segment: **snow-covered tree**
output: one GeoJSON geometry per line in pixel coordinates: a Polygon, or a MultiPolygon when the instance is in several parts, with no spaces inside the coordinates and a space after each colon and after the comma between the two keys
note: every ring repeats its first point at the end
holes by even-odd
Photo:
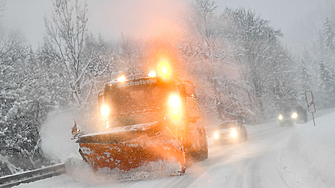
{"type": "MultiPolygon", "coordinates": [[[[334,28],[335,24],[333,23],[332,18],[326,18],[325,21],[319,31],[318,35],[315,37],[316,39],[311,47],[303,54],[305,61],[306,66],[309,74],[308,84],[310,88],[314,93],[315,101],[317,108],[329,108],[335,106],[335,101],[333,101],[335,82],[334,83],[335,77],[335,32],[334,28]]],[[[307,78],[302,78],[305,80],[307,78]]]]}
{"type": "MultiPolygon", "coordinates": [[[[263,112],[275,112],[276,108],[275,101],[280,95],[284,96],[284,93],[277,93],[281,90],[273,88],[275,85],[280,86],[278,85],[285,86],[279,82],[286,83],[294,73],[289,73],[290,68],[289,64],[292,64],[292,61],[288,54],[281,45],[278,38],[282,36],[281,32],[272,28],[267,21],[262,19],[253,12],[242,9],[233,10],[227,8],[221,18],[231,21],[227,30],[229,31],[226,35],[227,39],[232,45],[235,58],[237,63],[241,69],[241,77],[246,85],[250,106],[259,120],[263,119],[263,115],[268,116],[263,112]],[[271,110],[267,108],[271,106],[271,110]]],[[[286,96],[291,94],[286,92],[286,96]]]]}
{"type": "Polygon", "coordinates": [[[187,21],[189,30],[181,45],[182,54],[188,71],[192,79],[196,81],[200,93],[199,97],[204,109],[207,113],[214,114],[221,120],[237,117],[243,117],[252,121],[259,121],[264,118],[268,118],[276,112],[280,106],[280,101],[285,101],[289,99],[295,98],[296,93],[293,81],[294,75],[293,71],[294,63],[287,51],[283,49],[282,45],[278,39],[282,36],[281,32],[271,27],[268,22],[255,15],[255,13],[241,9],[233,10],[228,8],[218,17],[214,11],[216,6],[212,1],[204,0],[198,0],[195,6],[195,10],[187,21]]]}
{"type": "Polygon", "coordinates": [[[323,63],[320,63],[319,73],[318,86],[318,93],[320,100],[321,106],[325,108],[330,108],[334,106],[335,102],[335,76],[333,72],[322,62],[323,63]]]}
{"type": "Polygon", "coordinates": [[[45,111],[41,107],[43,96],[36,93],[38,89],[37,84],[40,80],[38,79],[39,75],[38,68],[34,62],[34,54],[27,44],[22,36],[18,33],[12,33],[8,35],[2,33],[0,41],[0,88],[0,117],[0,143],[1,147],[0,160],[1,171],[1,175],[10,174],[29,169],[34,169],[40,167],[44,164],[45,160],[39,146],[39,128],[45,114],[45,111]]]}
{"type": "Polygon", "coordinates": [[[85,51],[85,45],[87,38],[88,9],[86,4],[81,5],[78,0],[74,1],[70,0],[56,0],[54,3],[54,11],[51,20],[45,19],[46,28],[47,30],[46,43],[48,43],[49,47],[52,51],[59,69],[63,70],[63,75],[64,80],[67,80],[68,89],[68,93],[70,93],[72,101],[76,102],[76,104],[82,107],[86,105],[92,93],[92,89],[94,88],[94,80],[106,70],[109,62],[96,62],[94,57],[92,57],[92,53],[85,51]],[[101,63],[104,65],[96,65],[101,63]]]}
{"type": "Polygon", "coordinates": [[[187,33],[181,44],[180,48],[182,52],[185,65],[185,69],[188,73],[190,79],[198,86],[198,98],[202,107],[205,112],[204,116],[214,116],[214,119],[218,119],[222,121],[228,113],[222,111],[222,97],[227,96],[223,93],[227,91],[227,89],[222,87],[228,83],[227,71],[232,67],[226,66],[229,64],[228,60],[229,51],[222,37],[221,28],[224,23],[221,23],[214,11],[217,7],[213,1],[203,0],[198,0],[194,6],[193,10],[186,22],[188,27],[187,33]]]}
{"type": "Polygon", "coordinates": [[[320,32],[320,46],[322,51],[326,54],[333,52],[335,49],[335,31],[333,25],[329,20],[328,18],[327,18],[323,25],[323,26],[320,32]]]}

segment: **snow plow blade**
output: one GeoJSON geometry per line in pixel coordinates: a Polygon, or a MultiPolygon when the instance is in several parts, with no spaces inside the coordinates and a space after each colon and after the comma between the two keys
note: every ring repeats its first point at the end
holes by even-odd
{"type": "Polygon", "coordinates": [[[178,161],[183,169],[185,162],[184,152],[180,142],[169,129],[158,122],[155,123],[127,126],[119,130],[108,132],[84,135],[80,136],[77,141],[80,147],[79,151],[83,159],[91,165],[96,170],[106,167],[112,169],[117,168],[126,171],[139,167],[149,162],[160,161],[178,161]]]}

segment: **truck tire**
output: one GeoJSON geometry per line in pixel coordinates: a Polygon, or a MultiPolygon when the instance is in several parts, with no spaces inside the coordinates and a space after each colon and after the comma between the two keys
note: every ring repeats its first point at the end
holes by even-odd
{"type": "Polygon", "coordinates": [[[205,135],[205,143],[204,147],[205,145],[203,155],[203,160],[208,159],[208,145],[207,138],[205,135]]]}
{"type": "Polygon", "coordinates": [[[198,131],[197,129],[197,134],[198,144],[199,142],[198,148],[195,149],[197,150],[190,150],[190,148],[186,149],[185,155],[187,156],[185,157],[187,162],[185,162],[189,165],[194,162],[198,161],[202,161],[208,158],[208,146],[206,134],[204,130],[205,129],[199,129],[198,131]]]}
{"type": "Polygon", "coordinates": [[[201,141],[202,144],[201,145],[200,161],[202,161],[206,159],[208,159],[208,144],[205,130],[203,128],[201,131],[200,129],[201,141]]]}

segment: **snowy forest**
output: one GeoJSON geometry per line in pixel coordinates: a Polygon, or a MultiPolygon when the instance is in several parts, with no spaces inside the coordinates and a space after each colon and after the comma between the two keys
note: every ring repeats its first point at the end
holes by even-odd
{"type": "Polygon", "coordinates": [[[92,21],[88,16],[90,6],[81,1],[67,0],[54,0],[52,16],[45,17],[45,33],[43,43],[35,51],[19,31],[6,32],[0,29],[0,148],[0,176],[38,168],[56,163],[45,155],[40,146],[41,141],[40,130],[49,113],[58,110],[79,110],[84,118],[91,118],[97,111],[97,96],[107,82],[117,77],[121,72],[131,76],[146,75],[148,65],[154,64],[160,54],[168,56],[173,70],[183,79],[189,80],[196,85],[202,118],[208,122],[220,122],[228,118],[242,117],[250,124],[257,123],[276,118],[279,110],[285,106],[301,104],[306,109],[305,90],[312,90],[317,109],[335,108],[335,17],[326,18],[322,27],[318,29],[318,35],[310,40],[310,44],[299,56],[290,54],[280,40],[285,33],[271,26],[269,21],[263,19],[255,12],[243,8],[235,9],[227,8],[221,13],[216,12],[217,5],[212,0],[196,0],[179,21],[183,28],[179,37],[167,36],[149,39],[144,41],[125,36],[113,42],[107,41],[100,35],[96,36],[89,32],[88,23],[92,21]]]}

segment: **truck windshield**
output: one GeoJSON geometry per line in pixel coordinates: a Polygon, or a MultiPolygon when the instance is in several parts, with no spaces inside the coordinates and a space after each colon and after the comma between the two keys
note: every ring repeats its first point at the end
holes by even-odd
{"type": "Polygon", "coordinates": [[[167,103],[167,98],[169,93],[173,92],[171,87],[164,85],[141,85],[139,86],[132,86],[120,88],[115,88],[109,92],[108,97],[111,102],[112,112],[113,110],[113,115],[127,114],[147,112],[156,111],[161,110],[163,106],[167,103]]]}

